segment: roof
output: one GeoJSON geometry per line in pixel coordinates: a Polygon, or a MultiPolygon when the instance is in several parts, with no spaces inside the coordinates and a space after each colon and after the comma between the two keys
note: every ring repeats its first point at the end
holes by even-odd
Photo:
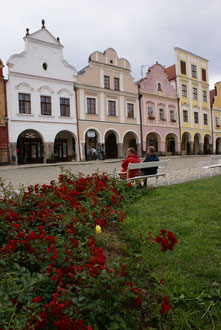
{"type": "Polygon", "coordinates": [[[167,68],[165,68],[165,72],[167,75],[167,77],[169,81],[175,79],[176,77],[176,69],[175,64],[167,68]]]}
{"type": "Polygon", "coordinates": [[[212,89],[214,90],[210,90],[210,105],[212,106],[214,102],[214,98],[216,95],[216,89],[212,89]]]}

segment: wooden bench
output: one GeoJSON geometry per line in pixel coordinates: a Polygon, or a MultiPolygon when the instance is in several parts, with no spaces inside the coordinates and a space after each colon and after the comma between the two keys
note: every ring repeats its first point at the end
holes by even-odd
{"type": "Polygon", "coordinates": [[[201,173],[204,171],[208,171],[211,177],[212,177],[212,173],[211,169],[213,168],[217,168],[220,167],[221,169],[221,158],[211,157],[206,161],[201,162],[200,161],[198,165],[199,171],[199,178],[201,178],[201,173]],[[212,162],[216,161],[217,159],[217,163],[215,164],[212,162]]]}
{"type": "Polygon", "coordinates": [[[167,173],[168,161],[170,160],[164,160],[162,161],[149,162],[135,163],[130,163],[128,164],[128,168],[126,172],[119,172],[119,174],[123,174],[126,175],[126,179],[129,181],[130,180],[138,180],[143,179],[156,178],[156,184],[157,186],[158,178],[161,177],[165,177],[167,184],[169,184],[168,179],[168,171],[167,173]],[[152,168],[153,167],[158,167],[157,174],[138,176],[140,175],[133,177],[129,177],[129,172],[132,170],[141,170],[142,172],[142,169],[152,168]]]}

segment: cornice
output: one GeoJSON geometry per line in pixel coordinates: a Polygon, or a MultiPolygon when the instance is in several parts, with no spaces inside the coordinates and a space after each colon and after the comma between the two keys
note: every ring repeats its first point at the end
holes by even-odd
{"type": "Polygon", "coordinates": [[[83,89],[83,90],[95,92],[100,93],[102,92],[108,95],[113,94],[115,96],[123,96],[130,97],[138,99],[138,92],[137,94],[124,91],[120,91],[98,87],[87,85],[79,84],[78,86],[78,90],[83,89]]]}
{"type": "MultiPolygon", "coordinates": [[[[22,73],[21,73],[10,71],[9,74],[10,74],[9,79],[10,81],[10,77],[13,76],[19,77],[23,78],[21,77],[32,79],[42,80],[47,81],[51,81],[49,82],[53,81],[66,83],[70,84],[74,85],[73,84],[75,80],[73,79],[73,81],[65,80],[54,78],[39,76],[30,74],[22,73]]],[[[73,75],[73,77],[74,79],[75,75],[73,75]]]]}

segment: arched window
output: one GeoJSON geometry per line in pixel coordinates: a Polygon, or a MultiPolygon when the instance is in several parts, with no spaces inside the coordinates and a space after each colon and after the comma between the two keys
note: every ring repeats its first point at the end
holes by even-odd
{"type": "Polygon", "coordinates": [[[162,91],[162,87],[160,82],[158,82],[158,89],[156,90],[161,91],[162,91]]]}

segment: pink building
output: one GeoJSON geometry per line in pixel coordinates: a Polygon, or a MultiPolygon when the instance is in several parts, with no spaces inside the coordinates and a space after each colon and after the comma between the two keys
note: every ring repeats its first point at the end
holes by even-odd
{"type": "Polygon", "coordinates": [[[115,50],[110,47],[102,53],[98,51],[93,52],[89,57],[88,66],[78,72],[77,81],[78,85],[76,89],[77,93],[78,107],[77,106],[78,119],[79,137],[82,159],[88,159],[90,147],[97,149],[102,143],[105,147],[105,158],[124,158],[128,147],[134,147],[139,155],[141,154],[140,135],[140,123],[138,93],[138,89],[131,75],[131,67],[129,62],[123,58],[119,58],[115,50]]]}
{"type": "Polygon", "coordinates": [[[176,90],[174,88],[167,79],[167,75],[163,66],[157,63],[150,67],[145,77],[137,82],[141,99],[141,113],[143,150],[150,145],[154,145],[159,155],[171,155],[180,154],[180,132],[179,125],[178,102],[176,90]]]}

